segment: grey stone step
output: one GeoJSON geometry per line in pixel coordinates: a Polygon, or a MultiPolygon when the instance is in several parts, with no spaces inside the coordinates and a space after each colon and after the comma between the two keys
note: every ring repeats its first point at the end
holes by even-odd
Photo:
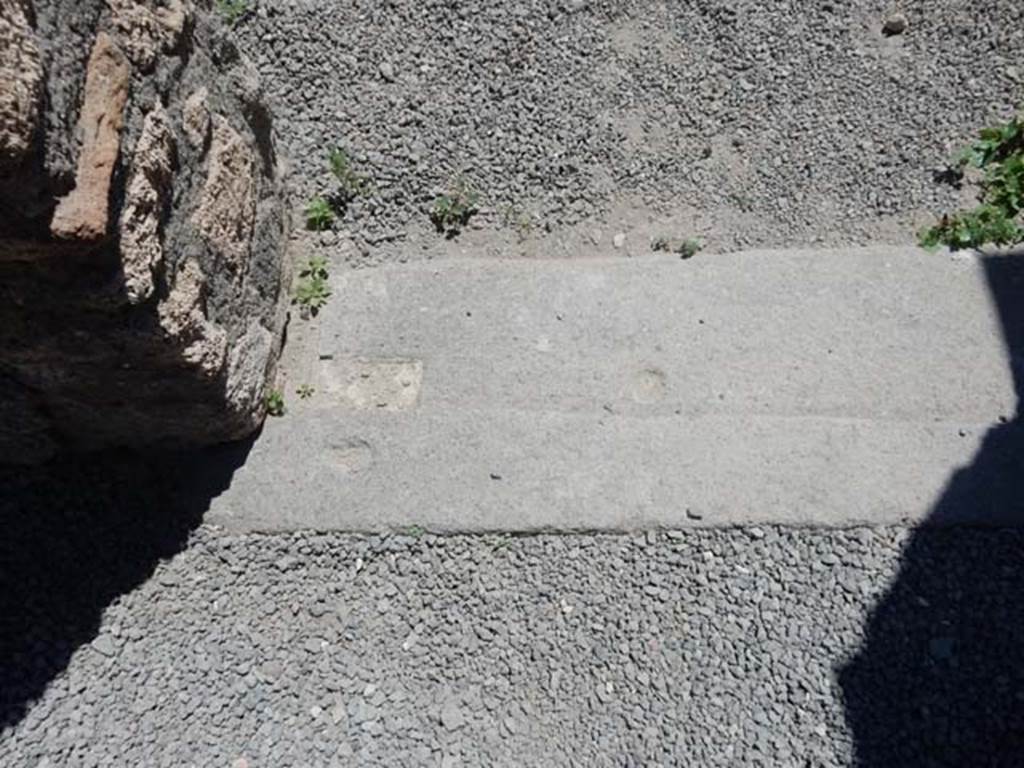
{"type": "Polygon", "coordinates": [[[970,462],[988,426],[1015,412],[1015,397],[1000,328],[979,263],[903,248],[704,254],[686,262],[672,258],[431,262],[338,274],[330,304],[319,320],[319,339],[306,350],[307,374],[317,393],[305,402],[290,395],[289,415],[269,422],[228,491],[215,501],[208,520],[237,530],[423,528],[442,530],[608,529],[778,522],[817,525],[897,522],[924,518],[955,469],[970,462]]]}

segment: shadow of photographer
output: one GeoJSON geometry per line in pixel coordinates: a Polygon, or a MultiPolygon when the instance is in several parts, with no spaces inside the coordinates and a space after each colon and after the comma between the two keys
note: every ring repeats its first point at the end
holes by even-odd
{"type": "Polygon", "coordinates": [[[1024,532],[1018,528],[1024,519],[1024,421],[1020,410],[1024,386],[1024,257],[985,257],[983,268],[1001,324],[1017,397],[1017,413],[990,428],[970,466],[955,471],[923,526],[912,533],[902,554],[899,575],[870,615],[859,651],[838,671],[847,721],[854,739],[856,765],[874,768],[1018,768],[1024,765],[1024,532]]]}

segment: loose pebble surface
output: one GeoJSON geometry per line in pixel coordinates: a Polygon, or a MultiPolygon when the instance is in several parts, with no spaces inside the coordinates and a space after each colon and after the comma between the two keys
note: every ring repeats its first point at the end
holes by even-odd
{"type": "MultiPolygon", "coordinates": [[[[1020,753],[1007,735],[1024,736],[1024,667],[1021,648],[1022,536],[1006,531],[808,530],[764,528],[613,535],[473,536],[400,535],[365,537],[342,535],[226,536],[201,526],[178,555],[159,564],[149,579],[107,607],[93,638],[73,651],[69,665],[0,737],[0,765],[9,766],[509,766],[853,766],[858,749],[901,765],[1016,766],[1020,753]]],[[[69,617],[33,614],[31,603],[4,615],[8,627],[46,627],[69,617]]],[[[10,714],[18,683],[9,679],[0,697],[0,712],[10,714]]]]}
{"type": "Polygon", "coordinates": [[[1008,118],[1024,96],[1019,54],[1024,47],[1024,4],[1016,0],[908,0],[895,6],[873,0],[826,2],[741,0],[667,3],[647,0],[535,0],[456,2],[448,0],[260,0],[231,33],[259,71],[276,119],[280,148],[293,165],[297,208],[314,194],[333,191],[326,154],[337,145],[350,151],[357,169],[372,179],[373,195],[355,201],[339,225],[362,245],[353,260],[413,259],[433,237],[427,217],[433,200],[459,175],[482,195],[477,225],[488,231],[525,225],[542,234],[580,223],[611,227],[630,210],[674,217],[693,231],[668,232],[673,236],[701,236],[712,249],[912,241],[915,230],[958,202],[959,192],[934,180],[956,150],[989,121],[1008,118]]]}

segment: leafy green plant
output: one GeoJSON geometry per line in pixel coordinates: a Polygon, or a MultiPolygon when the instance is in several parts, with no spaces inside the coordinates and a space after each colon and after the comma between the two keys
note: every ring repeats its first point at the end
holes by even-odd
{"type": "Polygon", "coordinates": [[[303,400],[311,398],[315,392],[315,388],[308,384],[301,384],[296,390],[296,394],[303,400]]]}
{"type": "Polygon", "coordinates": [[[704,247],[701,241],[695,238],[689,238],[675,243],[665,236],[658,236],[653,239],[651,245],[653,251],[660,252],[672,252],[677,254],[683,259],[687,259],[691,258],[699,252],[704,247]]]}
{"type": "Polygon", "coordinates": [[[328,282],[327,260],[321,256],[311,256],[306,265],[300,272],[294,298],[295,302],[315,315],[326,303],[331,294],[328,282]]]}
{"type": "Polygon", "coordinates": [[[981,130],[978,140],[961,152],[950,166],[961,176],[965,168],[974,167],[983,173],[980,183],[980,204],[972,210],[943,215],[939,223],[919,233],[919,242],[924,248],[933,249],[944,244],[953,251],[968,248],[977,248],[987,245],[1006,246],[1024,243],[1024,114],[1004,124],[981,130]]]}
{"type": "Polygon", "coordinates": [[[698,253],[703,247],[701,241],[695,238],[690,238],[683,241],[676,250],[682,259],[689,259],[698,253]]]}
{"type": "Polygon", "coordinates": [[[249,10],[249,0],[216,0],[216,7],[219,13],[231,24],[233,24],[243,17],[249,10]]]}
{"type": "Polygon", "coordinates": [[[285,415],[285,403],[283,393],[275,389],[266,393],[265,402],[267,412],[269,416],[279,417],[285,415]]]}
{"type": "Polygon", "coordinates": [[[316,196],[310,201],[305,210],[306,222],[308,228],[315,231],[322,231],[331,227],[335,219],[335,214],[330,204],[322,196],[316,196]]]}
{"type": "Polygon", "coordinates": [[[343,148],[336,148],[330,152],[328,160],[331,172],[338,182],[340,188],[335,198],[340,208],[344,208],[352,200],[359,196],[367,194],[370,190],[370,183],[368,179],[355,171],[348,153],[343,148]]]}
{"type": "Polygon", "coordinates": [[[477,211],[478,194],[468,186],[464,179],[459,178],[452,185],[450,191],[438,197],[435,201],[430,213],[431,220],[438,232],[450,237],[456,236],[468,223],[471,218],[477,211]]]}

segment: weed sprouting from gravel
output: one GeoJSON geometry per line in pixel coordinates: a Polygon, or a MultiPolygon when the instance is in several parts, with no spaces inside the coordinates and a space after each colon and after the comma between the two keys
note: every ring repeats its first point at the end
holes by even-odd
{"type": "Polygon", "coordinates": [[[371,186],[368,178],[356,172],[349,155],[344,149],[336,148],[329,153],[328,162],[331,173],[338,182],[338,188],[327,196],[317,195],[306,205],[305,214],[307,228],[314,231],[324,231],[333,226],[337,215],[343,215],[352,201],[357,197],[369,194],[371,186]]]}
{"type": "Polygon", "coordinates": [[[283,393],[279,390],[274,389],[268,392],[265,399],[266,409],[269,416],[280,417],[284,415],[286,410],[283,393]]]}
{"type": "Polygon", "coordinates": [[[459,178],[452,183],[450,191],[438,197],[435,201],[430,214],[431,220],[438,232],[444,234],[450,238],[458,235],[477,211],[479,196],[468,184],[464,179],[459,178]]]}
{"type": "Polygon", "coordinates": [[[698,240],[694,238],[690,238],[683,241],[676,251],[682,259],[687,259],[692,257],[698,253],[703,248],[703,244],[698,240]]]}
{"type": "Polygon", "coordinates": [[[329,155],[328,161],[331,172],[339,184],[339,190],[334,196],[337,208],[343,210],[354,198],[367,194],[371,188],[368,178],[356,172],[349,155],[343,148],[335,148],[329,155]]]}
{"type": "Polygon", "coordinates": [[[306,400],[312,397],[315,392],[315,388],[311,385],[307,384],[303,384],[296,389],[296,393],[300,399],[306,400]]]}
{"type": "Polygon", "coordinates": [[[683,259],[690,259],[703,249],[703,245],[701,241],[695,238],[689,238],[678,241],[674,241],[667,237],[663,236],[658,236],[653,239],[651,245],[653,251],[657,252],[676,253],[683,259]]]}
{"type": "Polygon", "coordinates": [[[294,302],[309,312],[314,315],[325,305],[331,294],[328,282],[329,274],[327,268],[327,261],[323,256],[315,255],[310,257],[307,263],[299,273],[299,279],[295,291],[294,302]]]}
{"type": "Polygon", "coordinates": [[[307,228],[316,231],[321,231],[329,229],[333,224],[335,220],[335,214],[330,204],[322,196],[315,196],[308,204],[305,211],[305,215],[307,228]]]}
{"type": "Polygon", "coordinates": [[[979,248],[986,245],[1009,246],[1024,243],[1024,135],[1024,113],[1006,123],[981,130],[978,140],[961,152],[951,163],[951,171],[960,176],[967,167],[977,169],[983,174],[979,184],[981,192],[979,205],[975,209],[942,216],[938,224],[919,233],[919,243],[928,250],[944,245],[955,251],[967,248],[979,248]]]}
{"type": "Polygon", "coordinates": [[[516,234],[519,242],[525,242],[533,232],[534,228],[534,220],[530,213],[514,205],[509,204],[504,210],[503,217],[505,226],[512,229],[516,234]]]}
{"type": "Polygon", "coordinates": [[[216,7],[219,13],[227,20],[229,24],[234,24],[249,12],[250,8],[249,0],[216,0],[216,7]]]}

